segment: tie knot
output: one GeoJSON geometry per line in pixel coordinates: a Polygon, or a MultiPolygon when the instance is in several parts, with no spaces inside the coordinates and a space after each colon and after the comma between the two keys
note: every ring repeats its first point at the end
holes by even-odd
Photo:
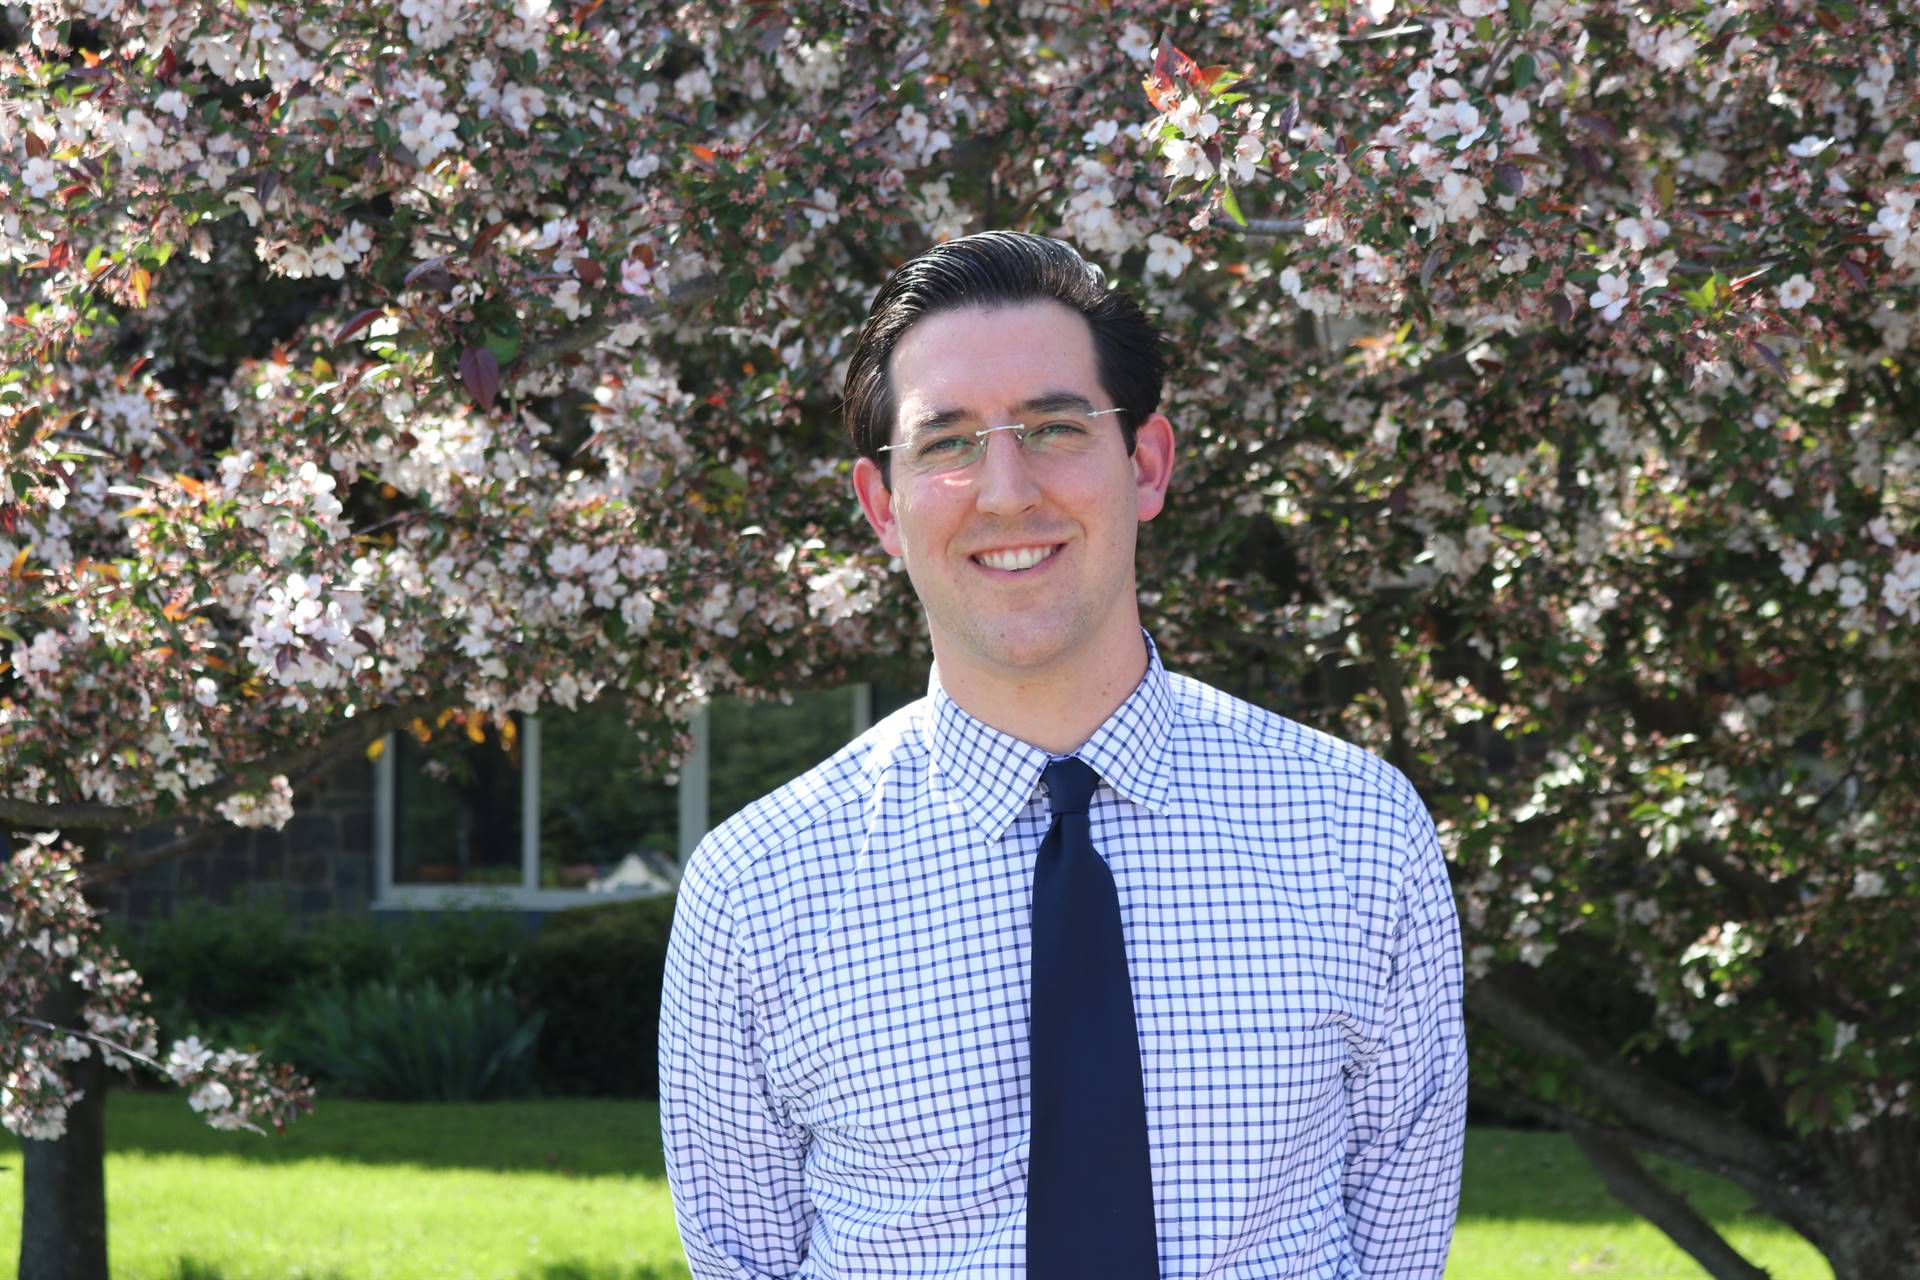
{"type": "Polygon", "coordinates": [[[1056,817],[1066,814],[1084,814],[1088,811],[1091,798],[1100,781],[1099,776],[1088,764],[1076,757],[1052,761],[1043,771],[1043,779],[1047,786],[1051,814],[1056,817]]]}

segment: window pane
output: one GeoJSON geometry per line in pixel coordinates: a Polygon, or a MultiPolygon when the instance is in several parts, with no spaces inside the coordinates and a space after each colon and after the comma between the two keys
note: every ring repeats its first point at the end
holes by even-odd
{"type": "Polygon", "coordinates": [[[521,754],[517,737],[510,750],[492,735],[482,744],[462,743],[450,766],[430,765],[427,754],[407,733],[396,734],[395,781],[395,883],[400,884],[456,884],[520,886],[522,875],[521,754]]]}
{"type": "Polygon", "coordinates": [[[555,708],[541,713],[540,846],[539,872],[541,888],[585,888],[615,872],[629,855],[640,855],[643,862],[663,859],[670,868],[678,858],[678,801],[676,788],[640,770],[638,736],[616,704],[602,701],[571,712],[555,708]]]}
{"type": "Polygon", "coordinates": [[[852,701],[847,689],[797,693],[791,705],[717,697],[710,706],[709,787],[709,820],[715,825],[756,799],[806,771],[845,745],[851,737],[852,701]]]}

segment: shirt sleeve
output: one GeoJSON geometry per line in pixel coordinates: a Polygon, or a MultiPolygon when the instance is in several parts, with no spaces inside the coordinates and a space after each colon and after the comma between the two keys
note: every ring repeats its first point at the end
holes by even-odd
{"type": "Polygon", "coordinates": [[[1466,1062],[1462,1010],[1462,962],[1458,921],[1444,861],[1432,821],[1417,797],[1410,797],[1402,898],[1395,922],[1393,967],[1375,1055],[1369,1069],[1349,1090],[1348,1140],[1343,1189],[1350,1238],[1363,1276],[1411,1279],[1442,1276],[1457,1210],[1466,1110],[1466,1062]]]}
{"type": "Polygon", "coordinates": [[[813,1215],[804,1187],[805,1134],[784,1122],[770,1096],[759,1045],[749,968],[738,944],[736,923],[724,894],[702,870],[697,854],[681,886],[666,961],[660,1032],[660,1093],[663,1146],[680,1236],[694,1280],[768,1280],[795,1275],[806,1256],[813,1215]]]}

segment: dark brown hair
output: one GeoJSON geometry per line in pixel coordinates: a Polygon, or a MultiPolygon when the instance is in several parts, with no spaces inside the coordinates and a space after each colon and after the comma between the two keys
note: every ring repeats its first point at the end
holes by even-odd
{"type": "Polygon", "coordinates": [[[1165,363],[1162,335],[1130,295],[1107,284],[1103,273],[1064,241],[1017,232],[989,231],[938,244],[895,270],[876,296],[849,362],[844,391],[843,416],[856,452],[877,462],[891,482],[886,455],[879,450],[890,441],[896,408],[889,377],[890,356],[905,333],[922,318],[962,308],[991,307],[1050,299],[1079,313],[1090,326],[1098,379],[1118,408],[1125,447],[1131,454],[1138,426],[1159,407],[1165,363]]]}

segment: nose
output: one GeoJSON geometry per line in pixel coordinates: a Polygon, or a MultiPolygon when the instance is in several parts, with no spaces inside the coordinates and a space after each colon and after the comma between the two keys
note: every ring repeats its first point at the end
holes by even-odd
{"type": "Polygon", "coordinates": [[[975,495],[976,508],[983,513],[996,515],[1013,514],[1027,510],[1039,503],[1040,492],[1033,475],[1029,458],[1010,432],[999,432],[988,436],[986,453],[978,465],[975,495]]]}

